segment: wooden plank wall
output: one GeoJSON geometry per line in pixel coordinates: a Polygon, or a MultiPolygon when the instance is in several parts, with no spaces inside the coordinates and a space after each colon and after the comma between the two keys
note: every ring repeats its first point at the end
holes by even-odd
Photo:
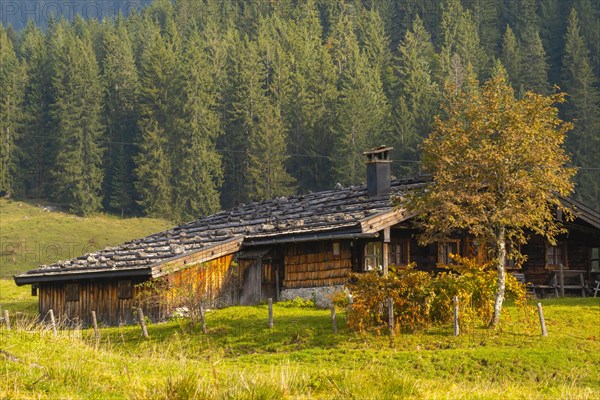
{"type": "Polygon", "coordinates": [[[349,241],[340,241],[340,255],[335,257],[333,256],[331,240],[322,242],[304,243],[287,245],[284,250],[284,263],[285,267],[283,284],[285,288],[316,287],[345,284],[348,280],[352,266],[352,255],[349,241]]]}
{"type": "Polygon", "coordinates": [[[141,288],[142,280],[132,281],[132,298],[119,299],[119,281],[124,281],[129,279],[82,280],[84,281],[50,284],[41,282],[38,294],[38,303],[41,320],[47,319],[49,310],[52,309],[57,319],[69,325],[91,325],[91,311],[95,311],[99,323],[106,325],[131,324],[137,321],[135,310],[140,303],[146,316],[155,321],[163,320],[173,312],[175,308],[183,306],[190,296],[205,300],[207,308],[236,303],[239,285],[237,269],[232,266],[233,256],[229,255],[158,278],[156,287],[161,292],[149,300],[148,291],[141,288]],[[67,284],[79,284],[78,301],[66,301],[67,284]]]}
{"type": "Polygon", "coordinates": [[[91,325],[91,311],[95,311],[99,323],[106,325],[117,325],[121,322],[127,324],[134,322],[135,283],[133,287],[133,297],[128,299],[118,299],[118,280],[96,280],[92,281],[79,281],[79,301],[66,301],[66,284],[49,284],[41,283],[38,293],[38,303],[41,320],[48,320],[48,310],[52,309],[57,320],[68,325],[91,325]]]}
{"type": "Polygon", "coordinates": [[[195,265],[155,279],[152,284],[157,289],[142,291],[140,287],[138,300],[142,304],[146,314],[151,320],[156,321],[164,320],[178,308],[196,306],[201,302],[208,308],[213,308],[236,304],[239,284],[239,273],[237,264],[233,264],[233,255],[227,255],[213,260],[195,265]]]}

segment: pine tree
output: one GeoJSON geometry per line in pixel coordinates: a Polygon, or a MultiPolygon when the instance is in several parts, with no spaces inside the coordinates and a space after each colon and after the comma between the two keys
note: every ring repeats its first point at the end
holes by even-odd
{"type": "Polygon", "coordinates": [[[503,39],[500,59],[505,68],[508,75],[509,81],[514,90],[518,90],[520,87],[520,77],[522,65],[519,44],[509,24],[507,26],[503,39]]]}
{"type": "Polygon", "coordinates": [[[521,57],[520,80],[521,86],[520,90],[521,94],[527,91],[532,91],[543,95],[549,91],[547,75],[548,67],[546,60],[546,54],[539,34],[536,28],[532,26],[526,30],[521,39],[521,57]]]}
{"type": "Polygon", "coordinates": [[[19,153],[17,146],[22,128],[23,116],[23,104],[25,77],[25,66],[17,57],[12,43],[3,27],[0,24],[0,133],[1,137],[0,146],[0,192],[13,193],[19,183],[16,178],[19,153]]]}
{"type": "Polygon", "coordinates": [[[192,34],[186,45],[186,51],[181,61],[183,80],[183,126],[176,144],[177,151],[181,161],[173,166],[175,179],[174,189],[175,218],[180,221],[185,221],[214,213],[220,209],[218,190],[220,186],[222,176],[220,156],[216,153],[215,146],[217,138],[221,134],[219,116],[217,111],[218,91],[210,73],[209,61],[203,50],[205,45],[198,34],[192,34]]]}
{"type": "Polygon", "coordinates": [[[131,168],[134,151],[133,143],[137,140],[138,98],[139,94],[139,81],[133,55],[131,43],[124,21],[120,17],[114,26],[108,27],[103,39],[103,51],[105,55],[103,61],[104,105],[105,109],[104,114],[109,142],[105,158],[105,202],[112,208],[119,210],[123,213],[131,211],[135,206],[133,202],[135,195],[133,185],[133,178],[131,168]]]}
{"type": "Polygon", "coordinates": [[[587,47],[581,32],[580,23],[576,10],[572,9],[569,17],[565,40],[565,54],[563,60],[563,89],[569,94],[569,100],[565,108],[567,118],[572,119],[575,127],[567,141],[568,148],[573,152],[575,163],[582,168],[576,177],[577,186],[576,192],[580,200],[600,210],[600,181],[597,171],[585,169],[600,166],[600,156],[598,152],[600,145],[600,137],[598,133],[600,129],[600,94],[597,86],[597,80],[593,73],[587,47]]]}
{"type": "Polygon", "coordinates": [[[102,96],[98,67],[89,37],[84,31],[80,38],[66,28],[60,21],[51,46],[53,75],[52,84],[55,95],[51,108],[51,119],[55,128],[54,137],[57,147],[56,157],[51,172],[53,183],[53,198],[69,206],[71,211],[85,216],[96,211],[101,207],[101,188],[103,177],[101,166],[102,160],[102,146],[101,102],[102,96]]]}

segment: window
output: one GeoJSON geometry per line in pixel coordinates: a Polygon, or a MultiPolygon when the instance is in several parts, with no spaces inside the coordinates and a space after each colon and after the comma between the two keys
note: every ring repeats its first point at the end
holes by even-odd
{"type": "Polygon", "coordinates": [[[69,283],[65,285],[65,301],[79,301],[79,284],[77,283],[69,283]]]}
{"type": "Polygon", "coordinates": [[[507,243],[506,246],[506,251],[507,255],[506,262],[506,267],[509,268],[518,268],[518,264],[514,256],[511,256],[511,252],[513,252],[513,248],[514,248],[516,252],[520,253],[521,252],[521,248],[520,244],[515,244],[507,243]]]}
{"type": "Polygon", "coordinates": [[[373,242],[365,245],[364,250],[364,270],[367,271],[380,269],[380,267],[382,264],[382,246],[380,242],[373,242]]]}
{"type": "Polygon", "coordinates": [[[341,251],[340,242],[333,242],[332,245],[332,254],[334,258],[339,258],[341,254],[341,251]]]}
{"type": "Polygon", "coordinates": [[[591,249],[591,271],[600,272],[600,248],[596,247],[591,249]]]}
{"type": "Polygon", "coordinates": [[[452,258],[451,260],[450,255],[459,255],[459,248],[460,240],[446,240],[448,241],[438,242],[438,264],[449,264],[453,263],[452,258]]]}
{"type": "Polygon", "coordinates": [[[133,297],[132,294],[132,284],[130,280],[125,280],[127,281],[119,281],[118,284],[118,298],[121,299],[129,299],[133,297]]]}
{"type": "Polygon", "coordinates": [[[558,244],[554,246],[550,245],[546,245],[546,266],[558,266],[561,264],[565,265],[565,248],[564,244],[558,244]]]}
{"type": "Polygon", "coordinates": [[[409,240],[403,240],[399,241],[390,243],[389,264],[392,265],[405,265],[409,264],[410,260],[410,244],[409,240]]]}

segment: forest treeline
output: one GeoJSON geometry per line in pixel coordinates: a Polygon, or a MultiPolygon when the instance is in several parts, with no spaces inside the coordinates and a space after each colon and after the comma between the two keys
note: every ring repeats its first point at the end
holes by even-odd
{"type": "Polygon", "coordinates": [[[575,122],[566,146],[579,170],[575,197],[600,210],[600,2],[593,0],[347,0],[284,0],[272,1],[218,0],[158,0],[143,10],[109,20],[51,20],[44,32],[31,22],[20,32],[0,26],[0,190],[20,198],[46,199],[66,205],[74,212],[85,215],[100,210],[164,217],[183,222],[242,203],[287,195],[360,183],[366,178],[362,151],[378,145],[394,146],[392,172],[397,177],[419,174],[419,145],[432,129],[433,117],[440,112],[448,82],[458,89],[489,78],[502,64],[516,93],[553,93],[556,84],[569,95],[560,111],[563,118],[575,122]]]}

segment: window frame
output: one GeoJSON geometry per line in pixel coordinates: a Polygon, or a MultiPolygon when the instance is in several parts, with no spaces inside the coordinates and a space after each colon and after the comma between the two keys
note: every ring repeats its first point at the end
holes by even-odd
{"type": "Polygon", "coordinates": [[[383,247],[381,242],[368,242],[364,244],[363,251],[363,271],[368,271],[379,270],[382,265],[383,255],[383,247]],[[368,261],[370,260],[375,262],[373,267],[368,261]],[[372,252],[368,251],[370,246],[372,246],[372,252]]]}
{"type": "Polygon", "coordinates": [[[438,256],[437,258],[438,264],[445,265],[455,264],[455,262],[449,258],[450,253],[451,254],[461,255],[461,247],[460,249],[461,239],[447,239],[449,240],[438,241],[438,256]],[[450,244],[456,245],[456,252],[450,252],[448,248],[450,244]]]}
{"type": "Polygon", "coordinates": [[[410,250],[410,239],[399,239],[393,241],[389,244],[390,248],[389,247],[388,264],[391,265],[402,266],[406,266],[411,263],[410,250]]]}
{"type": "Polygon", "coordinates": [[[118,299],[120,300],[124,300],[133,298],[133,288],[132,281],[130,280],[121,280],[117,282],[118,294],[118,299]]]}
{"type": "Polygon", "coordinates": [[[79,301],[80,297],[80,284],[76,282],[65,283],[65,302],[75,302],[79,301]]]}
{"type": "Polygon", "coordinates": [[[560,267],[560,263],[564,267],[568,267],[567,259],[567,248],[566,243],[561,242],[557,242],[555,246],[548,243],[547,242],[544,251],[544,264],[545,268],[555,268],[560,267]],[[549,258],[549,254],[548,253],[550,249],[555,249],[551,255],[552,259],[550,263],[548,262],[549,258]],[[559,254],[557,256],[556,250],[559,250],[559,254]]]}

